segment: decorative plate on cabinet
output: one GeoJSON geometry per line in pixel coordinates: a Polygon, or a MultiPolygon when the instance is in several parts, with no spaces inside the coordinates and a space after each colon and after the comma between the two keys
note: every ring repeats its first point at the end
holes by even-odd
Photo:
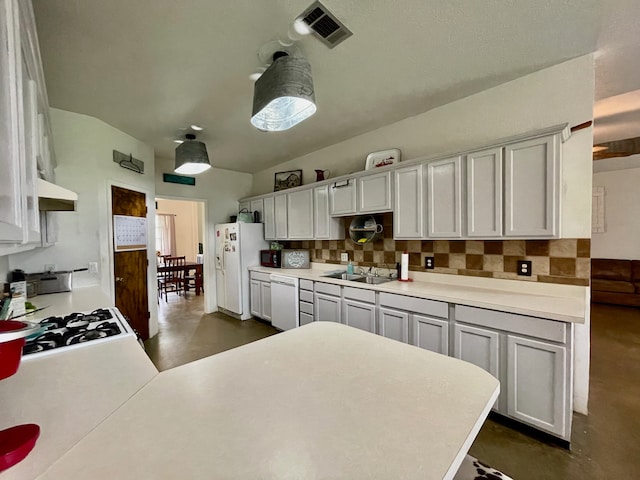
{"type": "Polygon", "coordinates": [[[393,165],[400,162],[401,156],[401,150],[396,148],[377,152],[370,153],[367,157],[365,166],[365,170],[369,170],[371,169],[393,165]]]}

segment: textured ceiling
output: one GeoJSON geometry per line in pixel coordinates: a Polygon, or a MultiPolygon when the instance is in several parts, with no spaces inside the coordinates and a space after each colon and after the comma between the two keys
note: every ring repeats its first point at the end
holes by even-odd
{"type": "Polygon", "coordinates": [[[413,115],[599,48],[596,67],[617,68],[618,63],[628,66],[624,79],[597,70],[598,99],[640,88],[637,55],[630,58],[637,46],[638,0],[534,0],[510,1],[428,0],[326,0],[322,1],[355,35],[331,50],[311,35],[296,44],[312,64],[318,111],[314,116],[287,132],[267,133],[257,131],[249,124],[253,86],[247,76],[261,66],[256,53],[268,41],[286,37],[289,23],[309,5],[313,0],[180,0],[33,0],[50,103],[53,107],[94,116],[153,146],[157,156],[172,158],[180,128],[195,123],[207,128],[199,138],[205,142],[214,166],[252,173],[392,122],[413,115]],[[634,31],[625,37],[622,28],[634,31]]]}

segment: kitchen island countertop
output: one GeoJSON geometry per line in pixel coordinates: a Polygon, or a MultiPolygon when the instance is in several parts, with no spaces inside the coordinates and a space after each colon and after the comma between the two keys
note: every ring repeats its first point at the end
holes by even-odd
{"type": "Polygon", "coordinates": [[[479,430],[499,392],[499,382],[488,373],[471,364],[339,324],[318,322],[162,372],[37,478],[44,480],[86,478],[96,480],[153,478],[157,480],[181,478],[196,480],[218,478],[250,479],[391,478],[438,480],[452,478],[479,430]]]}

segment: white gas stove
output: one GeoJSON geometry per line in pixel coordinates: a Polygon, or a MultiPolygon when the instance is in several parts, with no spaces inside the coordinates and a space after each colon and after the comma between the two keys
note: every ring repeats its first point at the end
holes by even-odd
{"type": "Polygon", "coordinates": [[[28,337],[23,350],[23,361],[38,357],[66,352],[74,349],[83,348],[103,342],[118,340],[130,336],[137,337],[135,332],[118,309],[114,307],[95,309],[90,312],[76,312],[63,316],[53,316],[45,318],[39,321],[41,328],[38,332],[28,337]]]}

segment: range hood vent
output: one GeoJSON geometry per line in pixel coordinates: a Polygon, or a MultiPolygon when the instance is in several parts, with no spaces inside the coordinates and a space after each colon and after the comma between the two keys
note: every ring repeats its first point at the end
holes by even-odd
{"type": "Polygon", "coordinates": [[[311,5],[297,18],[302,19],[304,23],[308,25],[316,37],[320,39],[328,48],[333,48],[347,38],[353,33],[341,22],[323,5],[318,0],[311,5]]]}
{"type": "Polygon", "coordinates": [[[38,190],[39,210],[42,211],[75,211],[78,197],[76,193],[60,186],[39,178],[37,185],[38,190]]]}

